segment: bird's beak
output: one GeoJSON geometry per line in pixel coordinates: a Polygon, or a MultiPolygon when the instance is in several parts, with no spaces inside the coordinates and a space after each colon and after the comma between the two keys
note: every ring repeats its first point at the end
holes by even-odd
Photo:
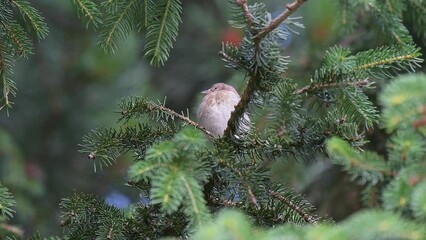
{"type": "Polygon", "coordinates": [[[204,94],[209,94],[210,92],[210,88],[209,90],[205,90],[200,93],[204,94]]]}

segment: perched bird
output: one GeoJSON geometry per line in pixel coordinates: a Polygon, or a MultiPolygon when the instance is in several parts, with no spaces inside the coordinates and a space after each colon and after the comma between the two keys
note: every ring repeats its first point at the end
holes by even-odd
{"type": "MultiPolygon", "coordinates": [[[[226,128],[227,128],[227,123],[230,118],[231,114],[240,100],[240,97],[237,91],[231,86],[224,83],[216,83],[209,89],[202,92],[205,95],[202,102],[199,107],[197,114],[197,116],[199,123],[214,135],[220,137],[222,137],[226,128]]],[[[248,120],[247,115],[243,116],[248,120]]]]}

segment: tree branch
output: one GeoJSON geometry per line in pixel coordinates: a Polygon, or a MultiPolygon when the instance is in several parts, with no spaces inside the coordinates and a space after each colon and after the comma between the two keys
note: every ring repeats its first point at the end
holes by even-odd
{"type": "Polygon", "coordinates": [[[291,3],[286,5],[286,9],[278,16],[269,23],[269,25],[265,27],[255,36],[252,38],[260,40],[265,37],[268,33],[272,31],[276,28],[292,14],[307,0],[295,0],[291,3]]]}
{"type": "Polygon", "coordinates": [[[355,82],[351,82],[335,83],[337,82],[331,83],[326,83],[313,85],[309,85],[302,88],[294,92],[298,95],[305,93],[310,93],[315,92],[319,90],[330,88],[335,88],[343,86],[350,86],[363,87],[368,86],[371,82],[367,80],[369,79],[366,79],[355,82]]]}
{"type": "Polygon", "coordinates": [[[269,191],[270,195],[278,200],[283,203],[297,213],[307,222],[311,224],[317,224],[317,220],[318,220],[316,217],[312,216],[305,212],[299,207],[291,201],[286,198],[278,193],[274,191],[269,191]]]}
{"type": "Polygon", "coordinates": [[[237,4],[238,5],[240,6],[244,14],[244,16],[246,19],[246,21],[250,28],[253,24],[253,16],[250,14],[249,9],[247,4],[247,0],[235,0],[237,4]]]}
{"type": "MultiPolygon", "coordinates": [[[[235,106],[235,109],[232,113],[227,125],[227,128],[224,133],[224,137],[231,137],[232,133],[236,132],[236,124],[246,110],[250,101],[251,97],[254,93],[260,79],[259,73],[255,71],[249,71],[249,80],[246,87],[243,92],[240,102],[235,106]]],[[[286,10],[276,18],[270,22],[271,23],[255,36],[253,38],[255,45],[255,54],[258,54],[260,51],[259,45],[261,40],[271,31],[277,27],[282,22],[286,19],[302,5],[306,0],[295,0],[294,2],[286,5],[286,10]]],[[[241,7],[244,15],[249,26],[253,23],[253,16],[249,12],[246,0],[235,0],[237,4],[241,7]]]]}
{"type": "Polygon", "coordinates": [[[255,87],[258,80],[258,78],[252,73],[251,72],[250,77],[248,83],[241,97],[241,99],[237,105],[236,105],[234,110],[231,114],[231,116],[227,124],[227,128],[224,133],[224,137],[229,137],[229,138],[233,135],[231,134],[236,132],[237,128],[236,124],[239,119],[244,113],[247,108],[251,98],[256,89],[255,87]]]}
{"type": "Polygon", "coordinates": [[[172,116],[177,118],[191,125],[200,130],[210,137],[212,138],[216,138],[212,133],[205,128],[199,124],[193,121],[187,117],[174,111],[173,110],[163,106],[152,103],[153,104],[149,104],[149,106],[151,109],[155,108],[163,112],[165,112],[172,116]]]}

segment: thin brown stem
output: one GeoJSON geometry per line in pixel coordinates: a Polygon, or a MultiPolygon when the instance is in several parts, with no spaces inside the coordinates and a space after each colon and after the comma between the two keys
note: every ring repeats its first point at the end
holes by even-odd
{"type": "Polygon", "coordinates": [[[22,237],[24,235],[24,231],[21,228],[4,223],[1,223],[0,225],[0,229],[2,229],[6,230],[6,231],[22,237]]]}
{"type": "Polygon", "coordinates": [[[226,200],[218,198],[213,198],[215,199],[211,199],[213,203],[227,207],[233,207],[237,206],[238,202],[233,202],[229,200],[226,200]]]}
{"type": "Polygon", "coordinates": [[[339,83],[333,82],[335,83],[327,83],[311,85],[306,86],[296,91],[295,90],[295,94],[300,95],[300,94],[316,92],[316,91],[329,88],[335,88],[343,86],[349,86],[364,87],[370,84],[370,80],[369,82],[368,79],[365,79],[360,81],[354,82],[347,82],[339,83]]]}
{"type": "MultiPolygon", "coordinates": [[[[249,79],[247,85],[242,94],[240,102],[236,105],[234,110],[232,113],[227,125],[227,128],[224,133],[224,137],[231,138],[232,134],[236,132],[237,128],[236,124],[248,107],[252,95],[253,95],[260,80],[260,77],[257,72],[253,71],[249,71],[249,79]]],[[[264,38],[267,34],[278,26],[282,22],[286,19],[302,5],[306,0],[295,0],[294,2],[286,5],[286,10],[276,18],[267,26],[256,35],[253,39],[255,46],[255,54],[258,54],[260,51],[259,45],[262,38],[264,38]]],[[[253,17],[250,13],[247,4],[247,0],[235,0],[236,2],[241,8],[246,19],[246,21],[250,28],[253,23],[253,17]]]]}
{"type": "Polygon", "coordinates": [[[152,104],[151,107],[156,108],[163,112],[167,112],[170,115],[179,119],[200,130],[210,137],[212,138],[216,138],[212,133],[205,128],[199,124],[193,121],[187,117],[174,111],[173,110],[163,106],[162,105],[152,104]]]}
{"type": "Polygon", "coordinates": [[[253,23],[253,16],[250,14],[249,9],[247,4],[247,0],[236,0],[236,2],[241,8],[244,14],[244,16],[246,19],[247,24],[251,27],[253,23]]]}
{"type": "Polygon", "coordinates": [[[247,189],[248,199],[251,204],[257,209],[259,208],[259,205],[250,185],[249,184],[246,180],[246,179],[240,171],[231,166],[227,163],[225,161],[221,161],[218,163],[224,165],[227,167],[235,173],[240,177],[244,187],[247,189]]]}
{"type": "Polygon", "coordinates": [[[233,132],[234,134],[237,130],[237,126],[236,124],[238,120],[244,113],[248,106],[251,97],[255,91],[255,87],[257,82],[259,78],[255,75],[250,73],[250,77],[247,85],[241,97],[241,99],[237,105],[236,105],[234,110],[231,114],[231,116],[227,124],[227,128],[224,133],[224,137],[231,137],[233,132]]]}
{"type": "Polygon", "coordinates": [[[298,214],[307,222],[313,224],[317,224],[317,217],[309,215],[309,214],[305,212],[299,207],[290,200],[286,198],[278,193],[274,191],[269,191],[270,195],[278,200],[283,203],[294,211],[298,214]]]}
{"type": "Polygon", "coordinates": [[[260,39],[264,38],[267,34],[275,29],[301,6],[306,0],[295,0],[291,3],[286,5],[286,9],[278,16],[270,22],[268,26],[264,27],[255,37],[254,35],[254,39],[260,39]]]}

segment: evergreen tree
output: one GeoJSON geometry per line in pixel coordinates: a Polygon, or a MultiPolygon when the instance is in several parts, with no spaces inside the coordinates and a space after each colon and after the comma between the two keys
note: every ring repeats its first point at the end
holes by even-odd
{"type": "MultiPolygon", "coordinates": [[[[404,14],[415,16],[412,20],[416,34],[424,38],[426,18],[425,4],[421,1],[382,1],[340,0],[342,27],[348,32],[357,27],[354,19],[359,13],[378,18],[377,25],[389,39],[390,45],[353,53],[348,49],[336,45],[325,52],[322,66],[313,73],[309,84],[284,76],[289,60],[278,41],[288,38],[288,30],[302,26],[298,19],[289,17],[307,2],[303,0],[295,0],[288,4],[282,13],[273,19],[263,3],[248,4],[246,0],[231,0],[230,5],[232,18],[229,23],[234,27],[244,29],[244,38],[240,44],[223,43],[220,54],[225,66],[245,74],[247,83],[239,103],[232,114],[223,138],[216,138],[202,126],[191,120],[189,113],[176,113],[160,102],[156,103],[143,97],[123,98],[118,104],[120,116],[119,128],[96,129],[84,137],[81,151],[94,161],[95,170],[114,164],[122,154],[131,153],[135,160],[128,172],[128,184],[150,200],[147,204],[140,202],[123,211],[108,205],[91,194],[77,194],[62,201],[62,226],[66,229],[64,239],[138,239],[168,237],[185,237],[199,239],[218,239],[229,238],[250,239],[254,236],[266,239],[285,236],[296,239],[322,238],[349,239],[403,238],[425,239],[424,212],[426,191],[424,185],[424,105],[424,76],[413,75],[391,84],[380,100],[386,108],[382,116],[389,132],[397,131],[389,144],[390,154],[387,160],[375,153],[361,151],[365,142],[364,133],[379,122],[379,112],[363,90],[372,89],[376,80],[391,79],[403,72],[413,72],[422,62],[420,54],[402,20],[404,14]],[[329,155],[333,162],[351,173],[365,188],[364,201],[371,207],[382,205],[388,211],[372,210],[359,213],[337,227],[326,217],[317,215],[313,206],[294,190],[270,178],[270,163],[277,161],[310,161],[323,154],[329,155]],[[254,120],[261,109],[268,111],[264,129],[257,129],[240,117],[247,113],[254,120]],[[217,213],[226,208],[237,209],[246,215],[236,212],[217,213]],[[249,133],[241,127],[250,125],[249,133]],[[273,230],[257,230],[259,226],[273,230]],[[286,29],[279,27],[285,23],[286,29]]],[[[164,64],[178,32],[182,2],[175,0],[143,1],[133,0],[105,1],[75,0],[80,16],[99,32],[100,46],[109,51],[115,52],[121,41],[134,29],[145,33],[145,54],[154,65],[164,64]]],[[[5,215],[10,216],[12,203],[8,191],[0,191],[0,204],[5,198],[5,215]]]]}

